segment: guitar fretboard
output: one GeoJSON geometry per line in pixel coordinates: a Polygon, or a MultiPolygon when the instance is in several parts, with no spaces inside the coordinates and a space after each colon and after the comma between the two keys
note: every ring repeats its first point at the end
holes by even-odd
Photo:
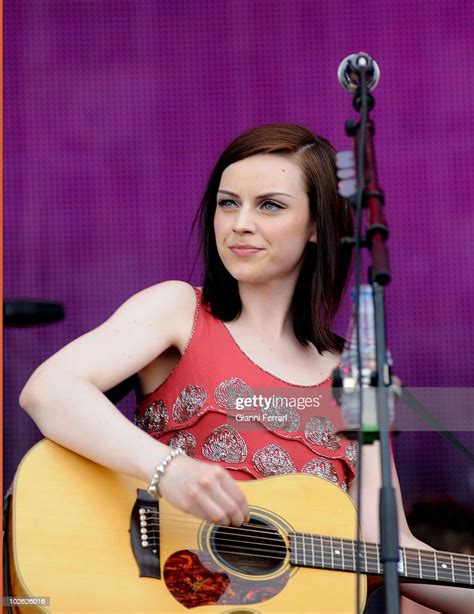
{"type": "MultiPolygon", "coordinates": [[[[429,551],[406,548],[399,548],[398,570],[399,575],[408,579],[415,579],[424,581],[428,583],[435,583],[462,586],[473,586],[474,562],[473,556],[438,551],[429,551]]],[[[292,532],[289,536],[290,542],[290,561],[293,565],[317,568],[347,571],[356,571],[356,556],[357,548],[356,541],[326,536],[292,532]]],[[[383,571],[383,565],[380,558],[380,545],[371,543],[360,542],[359,549],[359,568],[361,572],[374,575],[381,575],[383,571]]]]}

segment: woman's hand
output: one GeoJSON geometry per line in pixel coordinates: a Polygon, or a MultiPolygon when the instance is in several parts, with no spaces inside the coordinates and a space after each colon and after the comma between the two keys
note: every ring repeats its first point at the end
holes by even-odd
{"type": "Polygon", "coordinates": [[[195,515],[215,524],[238,526],[249,521],[249,509],[245,496],[229,473],[219,465],[202,462],[188,457],[178,456],[172,461],[159,481],[158,488],[160,493],[166,500],[177,508],[187,513],[195,515]]]}

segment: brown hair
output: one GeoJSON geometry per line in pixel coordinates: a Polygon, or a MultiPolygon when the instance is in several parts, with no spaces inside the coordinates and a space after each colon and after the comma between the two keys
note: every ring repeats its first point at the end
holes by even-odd
{"type": "Polygon", "coordinates": [[[350,268],[351,249],[341,242],[342,237],[353,235],[352,214],[347,201],[338,195],[333,146],[325,139],[317,136],[305,128],[294,124],[270,124],[251,129],[234,140],[221,155],[211,175],[196,218],[200,220],[205,272],[203,287],[203,299],[215,316],[224,321],[234,320],[241,312],[242,306],[238,290],[238,283],[225,268],[218,254],[214,231],[214,218],[218,191],[223,171],[233,163],[257,154],[267,153],[289,155],[298,163],[304,174],[310,209],[311,220],[317,223],[317,243],[308,243],[292,300],[291,307],[294,333],[299,342],[305,346],[311,341],[320,352],[341,350],[341,340],[329,330],[341,300],[350,268]]]}

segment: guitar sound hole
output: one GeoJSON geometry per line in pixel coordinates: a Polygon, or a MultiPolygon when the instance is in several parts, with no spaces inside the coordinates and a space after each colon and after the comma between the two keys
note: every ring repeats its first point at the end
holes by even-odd
{"type": "Polygon", "coordinates": [[[254,575],[265,575],[273,572],[281,567],[285,559],[287,550],[286,545],[277,528],[259,519],[252,517],[249,523],[241,527],[214,527],[211,536],[211,543],[212,549],[221,562],[233,570],[243,573],[250,573],[254,575]]]}

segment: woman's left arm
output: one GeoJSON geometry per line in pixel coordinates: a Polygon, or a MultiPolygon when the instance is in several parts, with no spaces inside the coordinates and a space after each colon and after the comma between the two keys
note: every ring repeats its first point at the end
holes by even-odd
{"type": "MultiPolygon", "coordinates": [[[[362,487],[361,492],[362,498],[361,509],[362,515],[361,519],[362,533],[365,541],[379,543],[379,491],[381,482],[379,442],[377,440],[374,444],[362,446],[362,487]]],[[[423,605],[446,614],[474,614],[474,593],[473,589],[421,584],[401,583],[400,588],[401,594],[423,605]]],[[[420,541],[411,533],[405,516],[398,477],[392,456],[391,462],[392,470],[392,483],[396,493],[399,540],[399,546],[433,551],[433,548],[420,541]]],[[[348,491],[355,503],[357,496],[357,485],[355,479],[348,491]]]]}

